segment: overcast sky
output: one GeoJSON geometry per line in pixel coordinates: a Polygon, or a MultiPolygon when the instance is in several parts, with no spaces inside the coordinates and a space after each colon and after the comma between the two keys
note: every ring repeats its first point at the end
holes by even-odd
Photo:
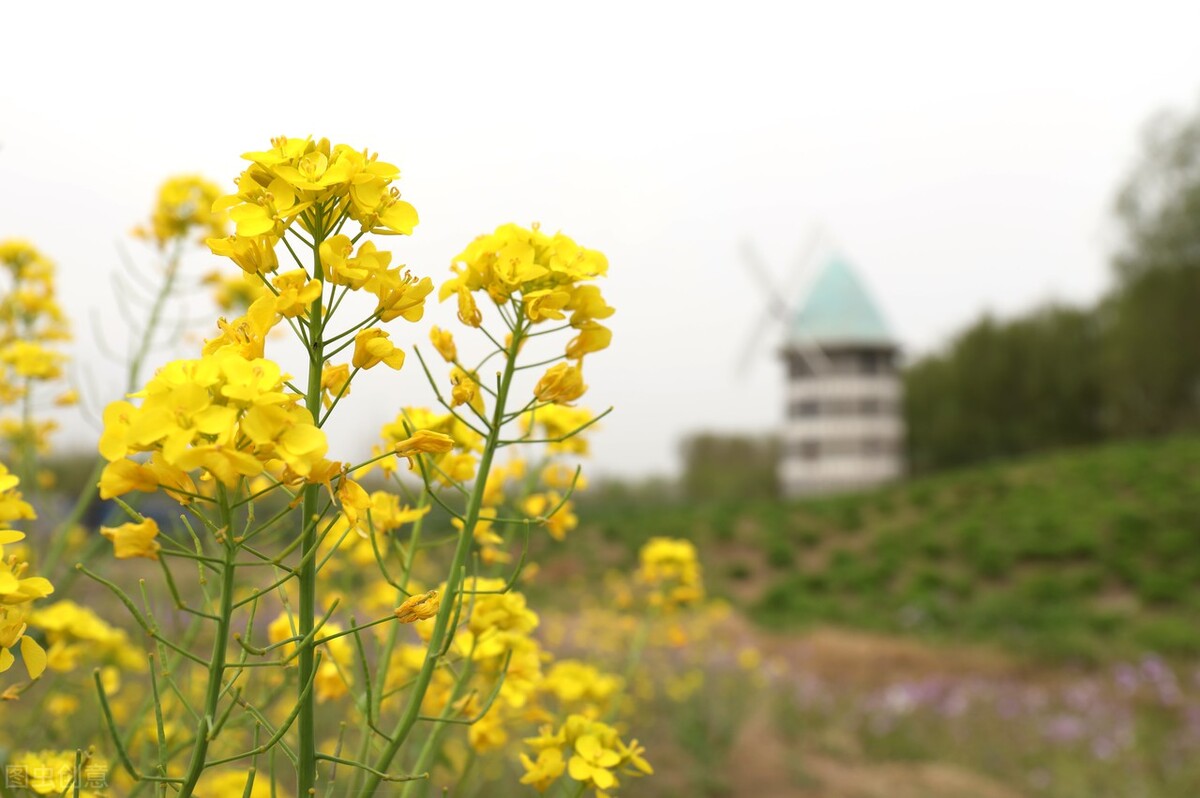
{"type": "MultiPolygon", "coordinates": [[[[1146,118],[1162,108],[1191,108],[1200,96],[1200,3],[649,3],[310,4],[302,3],[8,4],[4,10],[5,44],[0,50],[0,237],[30,237],[59,264],[64,305],[79,321],[79,352],[103,393],[120,391],[115,369],[99,362],[85,320],[88,307],[104,308],[118,241],[146,215],[159,181],[174,172],[199,172],[231,187],[244,151],[265,148],[271,135],[316,135],[377,151],[403,169],[401,187],[422,217],[414,237],[396,242],[397,258],[438,281],[466,241],[504,221],[539,221],[609,255],[614,346],[587,362],[591,407],[616,406],[594,446],[600,471],[636,475],[673,470],[680,436],[699,429],[768,430],[783,414],[777,333],[764,339],[747,374],[735,375],[734,362],[765,301],[739,259],[739,240],[751,239],[783,283],[796,283],[796,257],[814,224],[826,229],[865,279],[908,353],[928,352],[985,310],[1012,315],[1045,300],[1090,301],[1108,286],[1112,193],[1136,156],[1146,118]]],[[[404,402],[422,400],[414,369],[357,397],[355,417],[383,418],[404,402]]],[[[337,428],[342,449],[365,447],[372,432],[349,425],[337,428]]],[[[134,257],[149,264],[150,251],[133,246],[134,257]]]]}

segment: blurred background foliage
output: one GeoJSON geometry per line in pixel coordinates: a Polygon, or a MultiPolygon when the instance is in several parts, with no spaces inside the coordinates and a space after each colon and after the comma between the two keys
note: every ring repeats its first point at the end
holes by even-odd
{"type": "Polygon", "coordinates": [[[941,350],[914,360],[905,371],[906,405],[911,469],[923,472],[1055,448],[1137,436],[1159,435],[1200,429],[1200,110],[1190,115],[1165,112],[1147,126],[1141,157],[1118,192],[1115,207],[1118,241],[1113,261],[1114,287],[1094,307],[1047,306],[1013,319],[981,318],[941,350]]]}

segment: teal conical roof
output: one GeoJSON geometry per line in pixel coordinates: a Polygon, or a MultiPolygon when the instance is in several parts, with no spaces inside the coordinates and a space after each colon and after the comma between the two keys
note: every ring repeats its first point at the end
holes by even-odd
{"type": "Polygon", "coordinates": [[[786,343],[799,345],[824,344],[863,344],[894,345],[895,340],[881,314],[850,265],[840,257],[834,256],[827,261],[823,270],[812,285],[803,304],[793,317],[788,329],[786,343]]]}

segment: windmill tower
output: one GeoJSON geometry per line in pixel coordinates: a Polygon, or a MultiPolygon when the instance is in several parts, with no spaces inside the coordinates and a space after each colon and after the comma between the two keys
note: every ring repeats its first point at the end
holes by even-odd
{"type": "Polygon", "coordinates": [[[901,383],[897,368],[898,344],[856,273],[844,259],[835,255],[827,258],[798,309],[783,319],[786,326],[781,354],[787,368],[786,407],[778,481],[786,496],[822,494],[868,487],[894,479],[902,475],[904,431],[901,383]]]}

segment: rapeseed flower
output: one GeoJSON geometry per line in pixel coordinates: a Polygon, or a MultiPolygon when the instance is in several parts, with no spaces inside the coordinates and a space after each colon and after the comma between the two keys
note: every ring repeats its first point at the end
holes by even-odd
{"type": "Polygon", "coordinates": [[[558,404],[567,404],[580,398],[586,391],[587,387],[583,382],[582,373],[579,367],[565,363],[559,363],[549,368],[538,382],[534,389],[534,394],[540,401],[558,404]]]}
{"type": "Polygon", "coordinates": [[[434,347],[441,357],[446,361],[452,363],[457,360],[457,348],[452,333],[435,326],[431,328],[430,335],[431,341],[434,347]]]}
{"type": "Polygon", "coordinates": [[[416,594],[409,597],[398,607],[394,611],[396,618],[402,623],[410,623],[431,618],[436,615],[440,606],[440,598],[437,590],[431,590],[424,593],[416,594]]]}
{"type": "Polygon", "coordinates": [[[181,175],[165,180],[159,189],[149,226],[136,228],[133,234],[153,241],[160,249],[166,247],[171,241],[185,239],[196,229],[200,230],[202,238],[223,236],[225,232],[226,219],[223,213],[213,211],[212,205],[222,193],[215,184],[198,175],[181,175]]]}
{"type": "Polygon", "coordinates": [[[117,559],[138,558],[158,559],[158,552],[162,546],[155,540],[160,530],[153,518],[145,518],[141,523],[126,523],[116,527],[101,527],[101,534],[114,544],[114,555],[117,559]]]}
{"type": "Polygon", "coordinates": [[[113,403],[105,412],[106,426],[100,451],[110,462],[101,479],[102,493],[108,497],[144,487],[151,481],[180,488],[188,481],[187,473],[199,469],[227,486],[233,486],[240,478],[261,474],[269,461],[280,460],[292,474],[304,479],[322,464],[329,444],[306,408],[298,402],[302,398],[284,390],[286,377],[275,363],[260,358],[248,359],[234,347],[223,347],[199,359],[174,361],[163,368],[134,397],[143,400],[139,408],[128,402],[113,403]],[[141,452],[153,452],[150,469],[136,463],[131,468],[126,458],[141,452]]]}
{"type": "Polygon", "coordinates": [[[355,337],[355,343],[352,363],[355,368],[369,369],[380,363],[384,364],[393,369],[398,370],[402,367],[405,359],[404,351],[395,347],[391,341],[388,333],[380,328],[368,328],[358,333],[355,337]]]}

